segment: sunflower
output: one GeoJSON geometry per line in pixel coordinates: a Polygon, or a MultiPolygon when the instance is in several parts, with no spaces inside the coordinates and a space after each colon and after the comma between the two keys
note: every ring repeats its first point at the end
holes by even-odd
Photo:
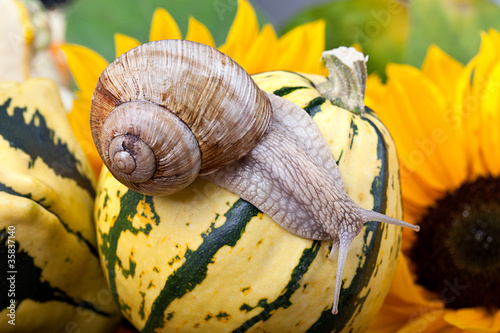
{"type": "Polygon", "coordinates": [[[393,136],[400,160],[404,215],[406,221],[421,224],[421,233],[404,233],[401,259],[398,264],[392,286],[384,304],[371,327],[372,332],[500,332],[500,71],[500,34],[495,30],[483,33],[479,53],[465,66],[453,59],[435,46],[430,46],[421,70],[408,65],[391,64],[386,68],[388,80],[384,85],[375,77],[369,78],[365,103],[376,111],[393,136]]]}
{"type": "MultiPolygon", "coordinates": [[[[320,20],[301,25],[283,35],[279,39],[272,25],[266,24],[260,29],[255,12],[247,0],[239,0],[237,13],[230,29],[225,43],[217,48],[237,61],[249,74],[273,70],[285,70],[326,75],[328,70],[319,60],[325,47],[325,22],[320,20]]],[[[68,116],[73,130],[76,136],[93,167],[97,175],[102,167],[102,162],[93,143],[90,130],[90,108],[93,91],[100,74],[108,64],[106,60],[96,52],[82,46],[74,45],[63,45],[63,49],[66,54],[69,67],[78,89],[72,110],[68,116]]],[[[149,37],[150,41],[166,39],[183,39],[180,30],[176,22],[166,10],[160,8],[156,10],[153,16],[149,37]]],[[[193,41],[216,47],[213,37],[207,27],[191,16],[189,21],[187,34],[184,39],[193,41]]],[[[141,44],[137,39],[118,33],[115,36],[115,48],[117,57],[127,51],[141,44]]]]}

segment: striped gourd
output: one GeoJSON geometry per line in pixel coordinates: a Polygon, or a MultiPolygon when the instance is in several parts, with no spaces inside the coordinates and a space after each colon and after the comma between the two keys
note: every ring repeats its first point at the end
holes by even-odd
{"type": "Polygon", "coordinates": [[[0,157],[2,161],[0,171],[0,227],[1,285],[2,294],[0,332],[109,332],[117,325],[119,312],[107,287],[100,268],[92,213],[95,193],[95,179],[81,149],[71,131],[57,88],[53,82],[45,79],[31,79],[22,84],[4,82],[0,83],[0,157]]]}
{"type": "MultiPolygon", "coordinates": [[[[111,288],[123,314],[142,332],[328,332],[332,331],[359,332],[366,328],[383,301],[390,283],[400,244],[401,228],[369,222],[351,244],[344,274],[338,315],[331,314],[336,264],[327,260],[332,243],[302,239],[287,232],[251,205],[230,192],[200,178],[186,189],[170,197],[150,197],[133,192],[118,182],[104,169],[99,181],[95,210],[101,260],[111,288]]],[[[326,78],[287,72],[269,72],[252,76],[262,89],[288,99],[305,109],[318,125],[340,168],[348,193],[360,206],[400,218],[402,214],[397,160],[394,145],[387,131],[371,110],[360,116],[332,105],[314,87],[326,78]]]]}

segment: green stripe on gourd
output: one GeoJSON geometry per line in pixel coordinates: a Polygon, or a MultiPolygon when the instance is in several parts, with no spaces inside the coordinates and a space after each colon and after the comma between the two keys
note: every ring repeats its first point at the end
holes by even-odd
{"type": "Polygon", "coordinates": [[[49,206],[45,203],[45,197],[38,200],[33,200],[31,193],[22,194],[17,192],[11,188],[0,182],[0,192],[2,192],[32,200],[52,213],[56,217],[67,232],[76,236],[78,240],[83,242],[88,248],[90,252],[93,255],[97,257],[98,256],[98,252],[95,246],[89,240],[85,239],[79,231],[75,231],[70,228],[67,223],[62,220],[58,215],[51,211],[49,206]]]}
{"type": "Polygon", "coordinates": [[[59,176],[72,179],[81,187],[88,191],[91,196],[95,196],[94,186],[90,178],[81,171],[81,161],[77,159],[69,150],[67,145],[59,138],[55,138],[55,130],[48,128],[44,116],[37,109],[27,123],[24,116],[27,107],[12,106],[12,99],[7,99],[0,107],[0,132],[3,138],[10,143],[11,147],[21,150],[30,156],[31,160],[30,165],[33,165],[36,159],[40,158],[59,176]],[[8,114],[7,109],[10,108],[14,109],[12,115],[8,114]]]}
{"type": "Polygon", "coordinates": [[[91,221],[93,203],[95,195],[95,178],[85,157],[68,124],[67,118],[56,88],[50,80],[28,80],[19,88],[6,83],[0,86],[0,150],[3,156],[1,182],[6,186],[23,196],[29,195],[31,199],[42,204],[61,219],[69,230],[79,234],[87,243],[96,244],[96,235],[92,224],[81,223],[82,220],[91,221]]]}
{"type": "MultiPolygon", "coordinates": [[[[254,215],[251,204],[238,211],[245,226],[235,230],[238,236],[229,240],[222,239],[211,245],[206,241],[234,222],[234,208],[242,202],[237,196],[200,178],[173,197],[149,197],[149,204],[144,206],[147,196],[133,194],[104,170],[99,181],[96,212],[100,249],[107,248],[102,254],[109,281],[127,317],[140,329],[146,331],[214,332],[225,331],[243,332],[257,330],[272,332],[297,332],[360,331],[366,328],[381,304],[388,289],[398,252],[401,229],[369,222],[351,245],[344,276],[338,315],[331,315],[331,302],[334,288],[335,264],[327,260],[332,243],[306,240],[287,233],[261,212],[254,215]],[[129,272],[133,261],[135,274],[124,276],[123,272],[129,272]],[[176,283],[179,272],[188,279],[176,283]],[[111,251],[110,239],[116,242],[111,251]],[[150,231],[136,233],[137,228],[150,231]],[[192,262],[199,259],[198,267],[192,262]]],[[[271,72],[253,76],[260,87],[266,91],[277,92],[303,108],[314,104],[313,117],[339,165],[348,193],[362,207],[397,217],[402,215],[399,188],[398,167],[394,146],[387,132],[369,111],[362,117],[334,106],[320,95],[314,86],[326,78],[287,72],[271,72]]]]}
{"type": "MultiPolygon", "coordinates": [[[[16,293],[16,302],[20,303],[26,300],[30,300],[41,303],[52,301],[65,303],[74,307],[84,309],[106,317],[111,317],[110,313],[104,311],[90,301],[86,301],[82,299],[77,299],[69,295],[65,291],[51,285],[49,281],[46,281],[43,277],[41,268],[35,265],[35,259],[22,249],[20,243],[16,241],[9,242],[8,228],[5,228],[0,231],[0,254],[3,258],[7,258],[9,254],[8,249],[8,244],[13,244],[15,249],[14,254],[17,267],[22,267],[22,274],[16,274],[15,285],[16,293]]],[[[9,298],[3,297],[0,306],[1,310],[10,306],[9,298]]],[[[3,260],[0,266],[3,272],[13,271],[7,265],[7,261],[3,260]]],[[[10,282],[6,279],[2,279],[0,285],[2,285],[2,290],[9,290],[9,286],[10,282]]],[[[68,257],[68,261],[72,260],[68,257]]]]}
{"type": "Polygon", "coordinates": [[[321,112],[321,105],[326,102],[326,99],[322,97],[317,97],[309,102],[308,105],[303,108],[311,117],[314,117],[315,114],[319,112],[321,112]]]}
{"type": "MultiPolygon", "coordinates": [[[[15,297],[16,316],[15,327],[5,320],[0,322],[0,331],[17,332],[58,332],[70,329],[97,332],[111,332],[119,321],[119,311],[107,286],[99,262],[95,230],[93,222],[94,186],[95,180],[90,167],[71,130],[55,84],[46,79],[31,79],[21,84],[8,82],[0,82],[0,155],[2,162],[0,173],[0,253],[3,259],[13,253],[16,261],[8,261],[8,270],[6,260],[2,260],[1,290],[8,290],[6,275],[10,271],[15,271],[15,297]]],[[[9,298],[2,298],[0,313],[4,319],[10,310],[4,300],[10,302],[9,298]]]]}
{"type": "Polygon", "coordinates": [[[291,275],[291,278],[278,298],[271,302],[266,298],[261,299],[256,306],[252,308],[245,303],[241,306],[247,309],[253,309],[257,307],[263,309],[259,314],[249,319],[232,332],[245,332],[260,322],[266,321],[272,316],[272,312],[280,308],[286,308],[291,304],[290,299],[296,290],[301,287],[300,281],[303,275],[306,273],[317,256],[321,245],[321,241],[313,241],[310,248],[304,249],[303,253],[298,262],[291,275]]]}
{"type": "Polygon", "coordinates": [[[185,262],[169,276],[159,295],[156,299],[151,309],[151,313],[142,332],[153,332],[156,328],[164,326],[163,315],[173,300],[182,297],[189,292],[202,283],[207,274],[208,266],[212,261],[215,254],[221,247],[226,246],[233,247],[245,231],[246,224],[255,216],[260,212],[246,201],[240,199],[234,203],[230,209],[224,214],[226,221],[222,226],[216,227],[212,224],[210,230],[205,231],[202,244],[195,250],[186,249],[185,262]]]}
{"type": "Polygon", "coordinates": [[[303,87],[298,86],[294,87],[284,87],[279,89],[272,92],[273,94],[281,97],[285,96],[296,90],[301,89],[307,88],[308,87],[303,87]]]}

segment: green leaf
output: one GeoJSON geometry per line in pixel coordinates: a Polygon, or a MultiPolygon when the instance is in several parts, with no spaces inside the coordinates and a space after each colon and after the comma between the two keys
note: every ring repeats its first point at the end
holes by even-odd
{"type": "Polygon", "coordinates": [[[351,46],[356,43],[362,47],[363,53],[369,55],[368,68],[369,73],[376,72],[383,77],[385,72],[385,67],[388,62],[403,62],[405,58],[405,44],[408,32],[408,13],[405,3],[393,0],[382,0],[378,1],[368,0],[344,0],[340,1],[331,1],[303,11],[284,26],[284,31],[288,31],[297,25],[323,18],[326,22],[326,49],[332,49],[342,45],[351,46]]]}
{"type": "MultiPolygon", "coordinates": [[[[237,10],[237,0],[215,0],[211,1],[199,0],[168,1],[163,0],[75,0],[66,8],[67,18],[67,32],[66,37],[68,42],[82,45],[90,48],[101,54],[109,61],[113,60],[115,56],[113,35],[118,32],[135,38],[142,42],[147,42],[149,37],[149,31],[153,14],[156,8],[165,8],[176,20],[183,34],[187,32],[188,18],[192,16],[207,26],[213,35],[217,45],[224,43],[228,32],[237,10]]],[[[263,15],[257,12],[258,17],[261,22],[268,21],[263,15]]]]}
{"type": "Polygon", "coordinates": [[[478,52],[480,41],[480,31],[492,28],[500,30],[500,7],[492,2],[485,0],[412,0],[410,3],[411,29],[408,42],[406,62],[417,67],[421,66],[429,45],[434,44],[456,59],[465,64],[478,52]]]}

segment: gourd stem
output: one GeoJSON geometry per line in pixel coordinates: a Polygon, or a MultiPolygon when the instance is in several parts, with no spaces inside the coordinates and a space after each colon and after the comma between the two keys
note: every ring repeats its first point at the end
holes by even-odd
{"type": "Polygon", "coordinates": [[[323,52],[322,57],[329,71],[328,80],[317,86],[317,88],[324,97],[330,100],[333,104],[357,114],[363,114],[364,110],[364,97],[366,85],[367,71],[366,64],[368,57],[357,51],[354,48],[340,47],[335,49],[323,52]]]}

